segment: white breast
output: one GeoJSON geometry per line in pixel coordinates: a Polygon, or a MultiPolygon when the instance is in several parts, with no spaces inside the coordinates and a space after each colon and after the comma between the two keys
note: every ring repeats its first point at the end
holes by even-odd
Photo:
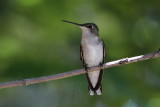
{"type": "MultiPolygon", "coordinates": [[[[81,46],[82,44],[83,57],[85,64],[87,64],[88,67],[96,65],[100,65],[98,64],[103,61],[103,46],[102,41],[99,40],[98,36],[94,35],[85,27],[81,27],[83,32],[82,35],[81,46]]],[[[100,71],[95,71],[91,72],[88,72],[88,74],[91,84],[92,82],[93,87],[95,87],[98,81],[98,79],[100,71]]]]}
{"type": "Polygon", "coordinates": [[[84,47],[82,48],[84,49],[83,52],[84,60],[87,65],[90,66],[98,65],[101,61],[102,63],[103,57],[103,48],[102,44],[97,44],[99,45],[87,45],[84,47]]]}
{"type": "MultiPolygon", "coordinates": [[[[96,65],[100,65],[98,64],[103,61],[103,45],[99,43],[100,44],[95,44],[83,43],[86,45],[82,46],[83,50],[83,55],[84,61],[87,65],[88,67],[96,65]]],[[[98,79],[100,71],[96,71],[92,72],[88,72],[88,75],[93,86],[94,87],[96,86],[98,79]]]]}

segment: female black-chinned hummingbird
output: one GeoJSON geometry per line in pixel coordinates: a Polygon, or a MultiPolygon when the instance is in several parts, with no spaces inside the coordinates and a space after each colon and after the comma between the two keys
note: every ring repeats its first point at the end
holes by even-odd
{"type": "MultiPolygon", "coordinates": [[[[82,29],[82,36],[80,48],[80,56],[83,63],[83,65],[87,72],[89,69],[89,67],[97,65],[102,66],[104,64],[105,56],[105,45],[103,41],[99,36],[98,34],[99,30],[96,24],[92,23],[90,23],[80,24],[64,20],[62,20],[62,21],[77,25],[78,26],[82,29]]],[[[88,72],[86,73],[86,77],[88,82],[89,88],[89,93],[90,95],[94,95],[96,93],[97,95],[101,95],[102,93],[102,86],[101,82],[102,80],[103,70],[96,70],[98,71],[88,72]]]]}

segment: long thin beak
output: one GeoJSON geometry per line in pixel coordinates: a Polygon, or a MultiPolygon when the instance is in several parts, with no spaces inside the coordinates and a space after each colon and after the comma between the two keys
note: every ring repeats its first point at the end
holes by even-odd
{"type": "Polygon", "coordinates": [[[80,26],[83,26],[83,24],[79,24],[77,23],[64,20],[61,21],[73,24],[80,26]]]}

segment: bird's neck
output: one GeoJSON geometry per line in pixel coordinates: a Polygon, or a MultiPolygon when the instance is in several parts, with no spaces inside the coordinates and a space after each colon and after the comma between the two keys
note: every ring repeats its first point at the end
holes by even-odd
{"type": "Polygon", "coordinates": [[[88,32],[82,32],[82,36],[81,43],[88,44],[94,44],[98,41],[99,37],[96,35],[92,33],[88,32]]]}

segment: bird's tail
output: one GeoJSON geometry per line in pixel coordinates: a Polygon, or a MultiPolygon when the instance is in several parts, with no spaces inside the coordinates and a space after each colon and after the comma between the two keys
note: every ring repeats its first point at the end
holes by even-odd
{"type": "Polygon", "coordinates": [[[89,87],[89,93],[92,97],[95,93],[98,95],[102,95],[102,86],[101,86],[96,90],[91,90],[89,87]]]}
{"type": "MultiPolygon", "coordinates": [[[[102,86],[101,82],[102,80],[103,70],[100,70],[99,77],[96,79],[98,79],[96,85],[94,83],[94,86],[91,82],[91,78],[90,80],[89,75],[87,72],[86,75],[87,79],[89,87],[88,86],[89,92],[90,95],[94,95],[96,92],[97,95],[101,95],[102,93],[102,86]]],[[[92,82],[96,82],[93,80],[92,78],[92,82]]],[[[93,75],[92,74],[92,76],[93,76],[93,75]]]]}

